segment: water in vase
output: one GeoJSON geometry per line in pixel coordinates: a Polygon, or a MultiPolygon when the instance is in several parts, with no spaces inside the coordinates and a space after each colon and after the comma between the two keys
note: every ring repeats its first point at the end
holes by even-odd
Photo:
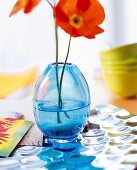
{"type": "Polygon", "coordinates": [[[78,134],[82,131],[87,122],[87,118],[89,113],[89,106],[86,102],[80,101],[71,101],[63,102],[62,108],[59,108],[57,104],[55,102],[47,101],[36,101],[34,104],[34,111],[35,119],[37,122],[37,124],[43,133],[46,137],[46,138],[66,140],[70,140],[77,138],[78,134]]]}

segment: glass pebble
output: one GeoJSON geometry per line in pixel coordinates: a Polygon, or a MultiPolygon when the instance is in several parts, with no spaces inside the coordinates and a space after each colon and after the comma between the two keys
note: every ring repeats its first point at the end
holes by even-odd
{"type": "Polygon", "coordinates": [[[117,131],[122,132],[126,132],[130,131],[130,128],[126,126],[123,126],[119,128],[118,127],[117,131]]]}
{"type": "Polygon", "coordinates": [[[0,159],[0,167],[8,166],[17,165],[19,164],[19,161],[18,160],[10,159],[0,159]]]}
{"type": "Polygon", "coordinates": [[[38,170],[36,169],[44,170],[42,169],[46,170],[44,168],[44,164],[38,164],[32,165],[34,164],[31,164],[27,165],[22,165],[20,166],[21,170],[38,170]]]}
{"type": "Polygon", "coordinates": [[[8,158],[4,158],[6,159],[0,159],[0,170],[9,170],[18,169],[20,164],[21,163],[17,160],[10,158],[12,159],[8,158]]]}
{"type": "Polygon", "coordinates": [[[126,135],[120,136],[120,139],[124,141],[126,141],[130,140],[134,138],[134,135],[130,134],[128,134],[126,135]]]}
{"type": "MultiPolygon", "coordinates": [[[[35,156],[28,156],[30,157],[26,157],[22,159],[21,158],[21,162],[25,164],[32,164],[37,162],[41,162],[41,159],[39,157],[35,156]]],[[[43,162],[43,161],[42,160],[42,162],[43,162]]]]}
{"type": "Polygon", "coordinates": [[[16,156],[21,157],[30,156],[36,154],[41,151],[41,148],[40,147],[30,146],[23,146],[25,147],[21,147],[18,149],[17,150],[14,154],[16,156]]]}
{"type": "Polygon", "coordinates": [[[124,157],[124,158],[122,162],[120,163],[125,164],[132,164],[136,165],[137,164],[137,160],[136,157],[137,159],[137,154],[129,154],[125,156],[124,157]]]}
{"type": "Polygon", "coordinates": [[[104,136],[102,137],[96,137],[98,138],[94,137],[90,138],[92,137],[84,137],[85,141],[84,139],[83,144],[85,144],[87,146],[93,145],[102,144],[106,143],[108,141],[108,137],[104,136]]]}
{"type": "Polygon", "coordinates": [[[83,137],[94,137],[101,136],[105,135],[105,131],[103,130],[97,129],[93,129],[95,130],[89,130],[88,132],[84,133],[83,132],[83,137]]]}
{"type": "Polygon", "coordinates": [[[132,147],[132,145],[128,144],[126,145],[122,145],[118,146],[119,151],[120,150],[123,150],[128,149],[132,147]]]}
{"type": "Polygon", "coordinates": [[[134,116],[132,115],[128,112],[128,111],[124,109],[121,109],[115,113],[116,117],[120,119],[125,119],[125,120],[130,118],[134,116]]]}
{"type": "Polygon", "coordinates": [[[116,137],[116,139],[110,139],[109,144],[108,142],[109,146],[118,146],[124,144],[124,141],[123,143],[120,139],[119,141],[116,137]]]}
{"type": "Polygon", "coordinates": [[[101,137],[98,137],[97,140],[100,144],[102,143],[106,143],[107,142],[109,138],[105,136],[101,137]]]}
{"type": "Polygon", "coordinates": [[[109,121],[113,119],[113,116],[109,114],[101,114],[97,117],[102,121],[109,121]]]}
{"type": "Polygon", "coordinates": [[[107,168],[105,169],[108,170],[133,170],[135,167],[135,165],[127,164],[119,164],[115,165],[114,167],[114,165],[107,168]]]}
{"type": "Polygon", "coordinates": [[[110,121],[111,124],[116,126],[120,126],[124,124],[124,121],[119,119],[115,119],[117,118],[113,119],[114,120],[110,121]]]}
{"type": "Polygon", "coordinates": [[[103,145],[97,145],[99,146],[95,146],[94,149],[96,152],[101,151],[106,147],[103,145]]]}
{"type": "Polygon", "coordinates": [[[95,159],[92,163],[93,166],[101,168],[106,168],[113,164],[114,164],[120,160],[122,158],[119,156],[112,156],[114,155],[110,156],[103,155],[95,159]]]}

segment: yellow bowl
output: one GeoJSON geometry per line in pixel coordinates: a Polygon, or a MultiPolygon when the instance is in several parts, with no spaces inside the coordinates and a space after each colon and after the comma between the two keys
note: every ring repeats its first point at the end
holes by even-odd
{"type": "Polygon", "coordinates": [[[131,72],[111,72],[102,70],[104,82],[106,83],[106,85],[111,92],[117,96],[124,98],[136,96],[137,94],[137,71],[131,72]]]}
{"type": "Polygon", "coordinates": [[[101,65],[103,69],[108,70],[114,70],[112,71],[116,70],[119,71],[117,70],[124,71],[136,71],[137,69],[137,61],[135,62],[136,61],[128,63],[127,62],[123,63],[125,62],[116,62],[112,61],[110,62],[101,62],[101,65]]]}
{"type": "Polygon", "coordinates": [[[107,65],[116,66],[121,66],[119,67],[124,66],[128,66],[137,65],[137,56],[136,59],[132,60],[134,59],[130,60],[132,59],[128,60],[121,61],[123,60],[119,61],[105,61],[101,60],[101,64],[107,66],[107,65]]]}
{"type": "Polygon", "coordinates": [[[112,48],[108,50],[102,51],[100,54],[101,60],[104,61],[122,61],[122,62],[127,60],[131,61],[129,60],[137,61],[137,43],[133,43],[135,44],[131,44],[120,46],[118,46],[114,48],[112,48]]]}
{"type": "Polygon", "coordinates": [[[106,66],[102,65],[102,69],[108,71],[106,70],[111,71],[122,71],[120,72],[125,71],[137,71],[137,65],[129,66],[120,66],[122,67],[118,66],[112,66],[110,65],[106,66]]]}

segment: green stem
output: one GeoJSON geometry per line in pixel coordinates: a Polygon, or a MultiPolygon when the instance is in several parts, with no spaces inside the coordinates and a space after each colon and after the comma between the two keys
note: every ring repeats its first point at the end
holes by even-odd
{"type": "Polygon", "coordinates": [[[58,31],[56,26],[56,22],[55,24],[55,33],[56,47],[56,75],[57,87],[59,93],[59,84],[58,71],[58,31]]]}
{"type": "MultiPolygon", "coordinates": [[[[59,91],[60,91],[59,83],[58,70],[58,31],[56,25],[56,21],[55,24],[55,33],[56,47],[56,80],[57,84],[58,96],[58,103],[59,103],[59,101],[61,98],[59,91]]],[[[60,123],[61,123],[60,117],[60,113],[58,111],[57,114],[57,122],[60,123]]],[[[59,105],[59,104],[58,104],[58,105],[59,105]]]]}
{"type": "Polygon", "coordinates": [[[56,22],[55,25],[55,32],[56,46],[56,78],[58,93],[58,104],[60,107],[59,103],[62,103],[60,92],[59,82],[58,69],[58,31],[56,26],[56,22]]]}
{"type": "MultiPolygon", "coordinates": [[[[59,84],[58,69],[58,32],[56,24],[56,20],[54,24],[55,30],[55,34],[56,48],[56,80],[57,84],[58,96],[58,106],[60,102],[62,103],[61,97],[59,92],[60,90],[59,84]]],[[[61,123],[60,116],[60,112],[57,112],[57,122],[60,123],[61,123]]],[[[49,5],[50,5],[52,9],[52,11],[54,7],[53,6],[49,0],[46,0],[49,5]]]]}
{"type": "Polygon", "coordinates": [[[53,6],[49,0],[46,0],[47,2],[51,7],[53,10],[53,6]]]}
{"type": "Polygon", "coordinates": [[[67,65],[67,60],[69,55],[70,49],[71,37],[70,35],[69,41],[67,53],[63,67],[60,80],[60,87],[59,92],[61,97],[61,91],[62,87],[63,77],[65,69],[66,63],[67,65]]]}
{"type": "MultiPolygon", "coordinates": [[[[60,96],[59,103],[60,101],[59,106],[62,107],[62,103],[61,94],[62,87],[63,77],[65,69],[66,63],[67,65],[67,60],[69,55],[70,47],[71,40],[71,36],[70,35],[69,41],[67,53],[63,67],[60,80],[60,84],[59,95],[60,93],[59,98],[60,96]]],[[[68,116],[67,112],[64,111],[65,116],[70,119],[69,114],[68,116]]]]}
{"type": "MultiPolygon", "coordinates": [[[[60,83],[59,83],[58,68],[58,32],[56,24],[56,20],[54,24],[55,28],[55,33],[56,49],[56,80],[57,84],[58,96],[58,104],[59,108],[62,108],[62,104],[61,91],[63,78],[65,66],[66,66],[67,60],[69,54],[70,46],[71,37],[70,36],[69,42],[68,49],[65,61],[61,75],[60,83]]],[[[58,123],[62,123],[60,119],[60,112],[57,112],[57,121],[58,123]]],[[[54,7],[49,0],[46,0],[49,5],[50,5],[52,9],[52,11],[54,7]]],[[[67,118],[71,118],[66,114],[68,113],[64,112],[67,118]]]]}

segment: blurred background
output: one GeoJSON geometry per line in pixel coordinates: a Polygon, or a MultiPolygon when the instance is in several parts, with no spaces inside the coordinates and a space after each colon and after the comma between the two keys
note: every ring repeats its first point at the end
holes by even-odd
{"type": "MultiPolygon", "coordinates": [[[[0,0],[0,72],[17,72],[31,67],[32,66],[37,66],[41,72],[47,65],[49,63],[55,62],[55,48],[53,18],[52,12],[48,4],[44,1],[39,4],[33,11],[32,13],[26,15],[21,11],[12,17],[9,17],[12,8],[16,1],[17,0],[12,0],[8,1],[0,0]]],[[[132,43],[136,42],[137,32],[137,23],[136,25],[137,12],[136,8],[137,4],[137,0],[107,0],[109,1],[99,0],[104,7],[106,15],[105,21],[101,26],[105,32],[99,35],[95,39],[77,38],[72,40],[70,54],[68,61],[73,63],[77,65],[85,76],[90,86],[92,75],[100,75],[100,66],[99,53],[103,50],[120,45],[132,43]]],[[[60,61],[64,61],[64,57],[66,53],[68,40],[68,36],[62,32],[60,32],[60,61]]]]}

